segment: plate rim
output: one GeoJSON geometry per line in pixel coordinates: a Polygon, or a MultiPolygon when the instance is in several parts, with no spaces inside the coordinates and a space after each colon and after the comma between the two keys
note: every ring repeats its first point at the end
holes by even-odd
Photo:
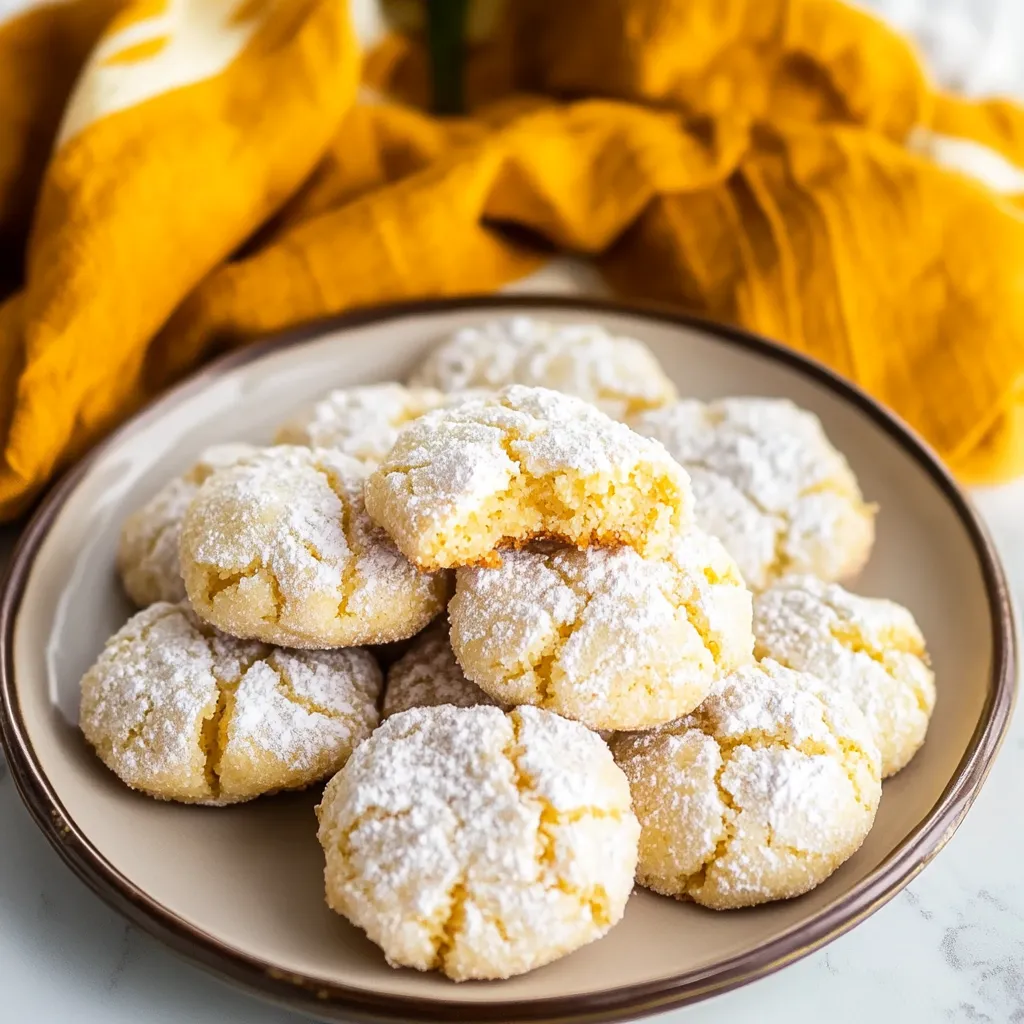
{"type": "Polygon", "coordinates": [[[930,448],[908,425],[857,386],[815,359],[749,331],[686,314],[663,305],[561,295],[521,294],[473,296],[400,302],[330,317],[227,352],[193,372],[133,415],[66,472],[43,499],[20,536],[0,586],[0,739],[15,786],[30,815],[64,862],[106,903],[189,961],[259,997],[323,1018],[376,1021],[543,1022],[589,1022],[620,1020],[666,1011],[730,990],[783,968],[845,933],[893,898],[934,858],[958,828],[985,781],[1007,731],[1015,699],[1018,640],[1011,594],[996,547],[963,491],[930,448]],[[226,372],[288,346],[309,341],[329,331],[343,333],[354,328],[433,313],[472,311],[493,315],[525,308],[637,317],[670,326],[698,330],[718,341],[781,362],[822,385],[880,426],[932,478],[968,534],[983,576],[993,637],[993,663],[985,704],[962,760],[929,813],[870,874],[811,918],[750,950],[718,963],[655,981],[593,993],[520,1000],[467,1003],[392,995],[336,984],[281,969],[215,938],[176,916],[124,877],[94,846],[69,815],[38,762],[24,726],[14,686],[13,649],[14,628],[27,581],[41,545],[61,509],[100,455],[182,398],[195,393],[226,372]]]}

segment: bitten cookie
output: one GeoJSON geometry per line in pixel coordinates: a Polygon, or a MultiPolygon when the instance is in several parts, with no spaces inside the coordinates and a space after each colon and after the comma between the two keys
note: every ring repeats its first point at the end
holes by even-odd
{"type": "Polygon", "coordinates": [[[396,383],[378,384],[333,390],[312,406],[278,429],[275,443],[337,449],[371,466],[377,465],[391,450],[402,427],[426,412],[446,403],[448,396],[433,388],[404,386],[396,383]]]}
{"type": "Polygon", "coordinates": [[[810,576],[783,580],[756,598],[754,620],[756,650],[759,657],[767,657],[797,670],[812,671],[833,688],[851,698],[864,714],[881,754],[883,778],[896,773],[908,763],[924,741],[936,697],[934,675],[928,666],[924,639],[910,611],[892,601],[855,596],[837,584],[827,584],[810,576]]]}
{"type": "Polygon", "coordinates": [[[548,543],[505,554],[500,568],[459,568],[455,595],[449,607],[452,646],[466,675],[499,703],[538,705],[597,729],[641,729],[659,725],[692,711],[707,695],[715,679],[752,659],[751,598],[732,559],[717,540],[693,528],[675,537],[667,559],[644,559],[630,548],[581,550],[548,543]]]}
{"type": "Polygon", "coordinates": [[[366,481],[366,507],[373,519],[385,528],[408,558],[424,569],[497,562],[496,549],[542,536],[560,539],[580,546],[625,544],[654,556],[668,549],[672,537],[692,516],[692,497],[687,476],[659,443],[644,439],[583,401],[545,389],[514,385],[487,399],[476,399],[423,415],[402,432],[389,456],[366,481]]]}
{"type": "Polygon", "coordinates": [[[742,668],[725,679],[695,713],[654,732],[617,736],[612,743],[614,755],[630,781],[633,805],[642,827],[637,878],[640,884],[666,895],[690,899],[713,909],[732,909],[800,895],[821,883],[858,849],[872,826],[881,794],[880,757],[863,717],[851,702],[813,677],[767,661],[742,668]]]}
{"type": "Polygon", "coordinates": [[[447,704],[460,707],[497,704],[494,700],[478,686],[466,678],[452,651],[447,620],[443,619],[434,624],[414,640],[410,649],[388,668],[382,714],[383,718],[417,707],[433,707],[447,704]]]}
{"type": "Polygon", "coordinates": [[[420,573],[396,549],[386,534],[369,520],[363,505],[361,464],[337,451],[283,446],[265,450],[261,457],[215,473],[201,487],[185,514],[181,540],[182,571],[188,597],[201,617],[231,635],[301,648],[323,648],[385,643],[414,635],[443,609],[450,585],[445,575],[420,573]]]}
{"type": "Polygon", "coordinates": [[[86,738],[106,765],[127,785],[159,799],[216,805],[239,802],[280,790],[304,787],[338,770],[378,723],[376,704],[381,687],[381,673],[372,655],[358,649],[323,652],[287,651],[225,636],[200,621],[186,604],[157,603],[138,613],[107,642],[98,660],[81,680],[80,726],[86,738]]]}
{"type": "Polygon", "coordinates": [[[674,401],[677,391],[649,349],[637,339],[612,334],[597,324],[561,324],[521,316],[461,329],[439,343],[410,378],[412,385],[434,387],[446,392],[478,388],[496,390],[512,384],[545,387],[582,398],[616,419],[674,401]]]}
{"type": "Polygon", "coordinates": [[[544,965],[604,935],[621,917],[633,884],[639,826],[631,810],[629,788],[604,742],[583,727],[542,710],[522,707],[506,714],[496,707],[439,707],[408,710],[385,721],[328,785],[318,811],[328,905],[363,930],[382,949],[390,965],[440,971],[455,980],[507,978],[544,965]]]}
{"type": "Polygon", "coordinates": [[[254,454],[258,449],[245,443],[215,445],[204,451],[196,463],[187,473],[170,481],[148,502],[127,518],[122,526],[117,557],[117,567],[127,594],[136,605],[143,607],[158,601],[177,602],[186,596],[180,569],[179,552],[181,525],[187,507],[203,482],[216,470],[233,464],[254,454]]]}
{"type": "Polygon", "coordinates": [[[857,482],[844,457],[830,444],[817,417],[786,400],[754,398],[731,398],[706,404],[690,399],[631,418],[630,425],[639,432],[660,441],[691,474],[698,524],[718,537],[736,559],[749,586],[758,591],[785,575],[807,573],[832,581],[854,575],[867,560],[874,540],[874,508],[864,502],[857,482]]]}

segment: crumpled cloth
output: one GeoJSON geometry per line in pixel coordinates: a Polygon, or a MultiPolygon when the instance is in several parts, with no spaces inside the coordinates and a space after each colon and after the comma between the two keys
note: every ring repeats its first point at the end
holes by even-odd
{"type": "Polygon", "coordinates": [[[362,56],[339,0],[72,0],[33,8],[0,24],[0,94],[17,102],[0,105],[0,265],[19,286],[0,308],[0,518],[19,514],[57,470],[152,395],[205,358],[265,334],[357,307],[393,300],[491,291],[537,268],[557,250],[588,255],[617,294],[657,300],[766,334],[828,363],[900,413],[968,483],[1004,480],[1024,469],[1024,110],[1007,100],[972,102],[935,91],[908,42],[870,15],[833,0],[514,0],[494,38],[473,45],[465,71],[469,116],[440,120],[427,115],[427,64],[420,39],[393,35],[362,56]],[[46,77],[56,46],[78,73],[46,77]]]}

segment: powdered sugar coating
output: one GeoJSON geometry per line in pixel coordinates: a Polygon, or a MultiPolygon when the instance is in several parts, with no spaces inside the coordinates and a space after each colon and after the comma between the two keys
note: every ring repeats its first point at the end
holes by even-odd
{"type": "Polygon", "coordinates": [[[697,523],[720,538],[737,561],[749,586],[758,591],[784,575],[808,573],[830,580],[843,579],[857,572],[866,561],[874,540],[874,509],[864,503],[856,480],[844,457],[830,444],[817,417],[786,400],[759,398],[727,398],[709,404],[689,399],[632,418],[629,425],[642,434],[658,439],[692,476],[697,523]]]}
{"type": "Polygon", "coordinates": [[[872,825],[881,794],[880,758],[866,723],[855,705],[810,674],[794,672],[768,660],[741,668],[723,680],[695,713],[652,733],[617,735],[611,746],[630,783],[634,807],[642,827],[637,879],[641,884],[663,894],[692,899],[713,909],[730,909],[796,896],[818,885],[859,848],[872,825]]]}
{"type": "Polygon", "coordinates": [[[881,753],[883,778],[905,767],[923,743],[936,698],[934,675],[928,665],[924,638],[910,611],[892,601],[860,597],[838,586],[808,576],[784,579],[755,599],[754,627],[757,653],[798,670],[815,671],[829,686],[849,697],[862,710],[881,753]]]}
{"type": "Polygon", "coordinates": [[[389,642],[416,634],[443,608],[449,585],[445,576],[424,574],[411,565],[366,514],[362,494],[364,467],[349,456],[333,450],[282,446],[264,450],[261,456],[214,474],[203,484],[186,512],[181,539],[181,564],[188,596],[200,616],[231,635],[302,648],[325,648],[389,642]]]}
{"type": "Polygon", "coordinates": [[[382,712],[383,718],[417,707],[428,707],[448,704],[459,707],[497,704],[494,700],[478,686],[467,678],[458,663],[450,644],[447,619],[434,624],[415,639],[410,649],[389,668],[382,712]]]}
{"type": "Polygon", "coordinates": [[[333,390],[312,406],[279,428],[275,437],[276,443],[336,449],[374,467],[388,455],[402,427],[420,415],[447,402],[447,396],[432,387],[406,387],[397,383],[389,382],[378,384],[333,390]]]}
{"type": "Polygon", "coordinates": [[[202,452],[194,466],[184,474],[171,480],[144,505],[126,519],[121,530],[116,564],[126,592],[136,605],[143,607],[158,601],[176,602],[185,598],[185,588],[181,576],[179,554],[181,525],[186,509],[202,483],[216,470],[233,464],[254,454],[258,449],[248,444],[233,443],[214,446],[202,452]]]}
{"type": "Polygon", "coordinates": [[[693,509],[688,477],[659,443],[643,438],[581,400],[546,389],[512,385],[490,398],[473,399],[422,415],[401,433],[391,453],[366,482],[366,505],[370,515],[388,531],[404,554],[424,569],[487,562],[499,546],[547,535],[581,545],[625,543],[652,555],[667,547],[671,535],[685,524],[693,509]]]}
{"type": "Polygon", "coordinates": [[[318,811],[328,905],[368,933],[392,965],[442,971],[455,980],[511,977],[550,962],[605,934],[621,917],[633,884],[639,827],[631,810],[628,784],[602,741],[583,727],[542,710],[522,707],[507,714],[494,707],[457,708],[445,706],[405,711],[386,720],[327,787],[318,811]]]}
{"type": "Polygon", "coordinates": [[[616,419],[673,401],[677,391],[649,349],[637,339],[612,334],[598,324],[562,324],[520,316],[461,329],[447,338],[432,351],[409,380],[413,385],[434,387],[446,392],[475,388],[498,389],[514,384],[549,388],[584,399],[616,419]]]}
{"type": "Polygon", "coordinates": [[[83,676],[80,720],[82,731],[106,765],[128,785],[160,799],[220,805],[247,800],[268,792],[306,786],[337,770],[378,722],[376,703],[381,687],[381,673],[370,653],[357,649],[322,652],[287,651],[229,637],[202,623],[186,603],[157,603],[136,614],[106,645],[95,665],[83,676]]]}
{"type": "Polygon", "coordinates": [[[548,543],[505,554],[500,568],[459,568],[455,595],[449,607],[452,646],[465,674],[500,703],[540,705],[596,729],[638,729],[659,725],[689,712],[703,700],[715,679],[752,658],[751,598],[731,557],[717,540],[693,528],[675,537],[667,559],[644,559],[630,548],[581,550],[548,543]]]}

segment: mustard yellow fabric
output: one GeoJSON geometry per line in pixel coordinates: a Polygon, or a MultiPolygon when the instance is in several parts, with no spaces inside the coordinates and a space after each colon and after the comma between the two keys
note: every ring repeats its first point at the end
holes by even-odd
{"type": "Polygon", "coordinates": [[[0,294],[21,281],[24,247],[40,182],[68,94],[91,48],[124,0],[69,0],[69,2],[28,7],[0,24],[0,212],[0,294]]]}
{"type": "Polygon", "coordinates": [[[25,288],[15,299],[18,316],[0,309],[0,363],[21,364],[19,375],[0,379],[0,423],[8,422],[0,474],[0,511],[8,516],[18,513],[60,464],[101,435],[144,398],[139,378],[148,344],[177,305],[212,268],[223,261],[298,188],[322,156],[344,111],[352,104],[358,80],[359,57],[343,5],[324,0],[230,4],[210,0],[206,18],[193,19],[193,25],[217,25],[216,39],[204,41],[173,33],[191,26],[174,12],[195,10],[195,4],[140,2],[129,4],[109,25],[65,108],[66,138],[59,137],[43,179],[27,250],[25,288]],[[111,111],[103,78],[118,86],[117,97],[136,100],[111,111]]]}
{"type": "MultiPolygon", "coordinates": [[[[0,516],[20,512],[57,469],[149,396],[213,353],[336,312],[390,300],[490,291],[540,266],[556,250],[587,254],[622,296],[661,300],[773,336],[834,366],[901,413],[967,481],[997,481],[1024,471],[1024,194],[1001,193],[940,161],[921,133],[975,142],[1024,175],[1024,110],[1004,99],[975,103],[935,92],[907,41],[871,17],[837,0],[516,0],[494,38],[472,44],[467,75],[470,116],[444,122],[426,115],[426,61],[417,39],[390,36],[362,63],[338,0],[205,0],[219,15],[188,21],[195,0],[136,0],[107,25],[70,99],[42,183],[27,247],[25,287],[0,309],[0,516]],[[130,105],[105,111],[89,77],[117,65],[144,73],[130,105]],[[176,32],[200,34],[203,67],[185,72],[174,63],[176,32]]],[[[0,189],[0,225],[11,206],[0,189]]]]}

